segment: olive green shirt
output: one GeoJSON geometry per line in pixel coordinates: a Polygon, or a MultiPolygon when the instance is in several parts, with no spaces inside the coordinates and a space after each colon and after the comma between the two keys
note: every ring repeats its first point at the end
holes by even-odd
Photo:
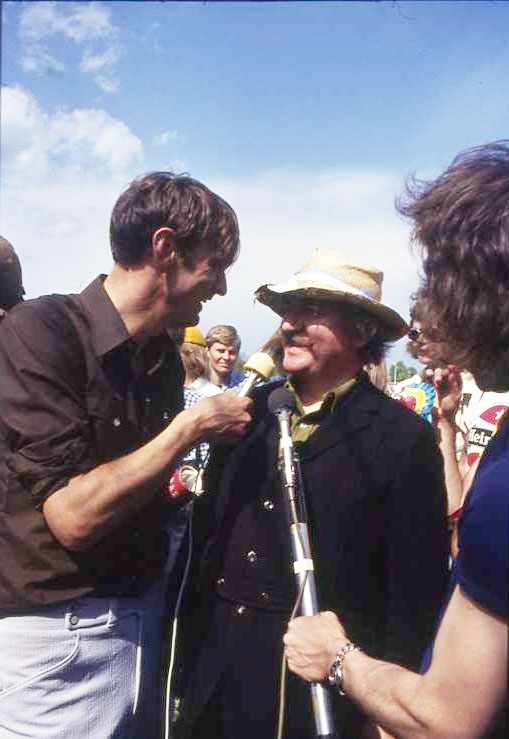
{"type": "Polygon", "coordinates": [[[297,411],[292,414],[291,425],[291,435],[294,443],[301,443],[307,441],[326,417],[334,411],[340,399],[346,395],[353,387],[360,377],[357,376],[342,383],[337,387],[325,393],[321,400],[309,406],[304,406],[293,386],[289,383],[288,386],[295,396],[297,411]]]}

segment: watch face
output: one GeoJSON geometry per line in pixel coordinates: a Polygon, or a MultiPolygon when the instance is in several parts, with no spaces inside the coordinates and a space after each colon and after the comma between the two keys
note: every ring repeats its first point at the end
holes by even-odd
{"type": "Polygon", "coordinates": [[[341,688],[342,675],[340,670],[338,657],[336,658],[331,667],[328,677],[329,684],[334,687],[341,688]]]}

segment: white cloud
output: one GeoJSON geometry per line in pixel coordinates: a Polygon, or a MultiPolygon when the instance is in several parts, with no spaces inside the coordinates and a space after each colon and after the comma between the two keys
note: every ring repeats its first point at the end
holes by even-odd
{"type": "Polygon", "coordinates": [[[43,111],[34,96],[20,87],[3,87],[1,101],[2,151],[2,189],[0,194],[1,234],[7,234],[19,253],[23,267],[25,285],[29,298],[47,292],[72,292],[82,289],[99,271],[109,271],[111,259],[108,244],[108,225],[111,209],[120,192],[140,170],[143,154],[142,143],[123,122],[98,109],[59,110],[52,112],[43,111]]]}
{"type": "Polygon", "coordinates": [[[110,20],[111,12],[105,4],[97,2],[86,3],[76,2],[48,2],[41,1],[33,3],[26,3],[23,9],[20,21],[20,30],[22,37],[28,40],[36,40],[57,34],[62,34],[78,43],[100,38],[106,38],[114,35],[115,30],[110,20]]]}
{"type": "Polygon", "coordinates": [[[111,23],[111,11],[104,3],[50,2],[27,3],[23,8],[20,18],[19,32],[24,45],[22,61],[23,70],[39,74],[65,71],[65,65],[57,57],[59,48],[53,37],[63,37],[70,40],[79,47],[85,47],[78,67],[83,73],[92,75],[94,80],[103,92],[109,93],[116,92],[118,88],[118,81],[113,73],[123,52],[122,46],[119,42],[117,28],[111,23]],[[52,42],[55,48],[49,49],[52,42]]]}
{"type": "Polygon", "coordinates": [[[32,72],[38,75],[49,74],[60,74],[64,72],[66,68],[65,64],[49,53],[38,45],[34,44],[27,48],[21,59],[21,63],[22,67],[25,72],[32,72]]]}
{"type": "Polygon", "coordinates": [[[165,146],[171,142],[175,141],[179,138],[179,134],[177,130],[169,130],[163,132],[156,137],[156,144],[160,146],[165,146]]]}
{"type": "Polygon", "coordinates": [[[141,160],[143,155],[142,143],[123,122],[115,119],[103,110],[93,108],[68,110],[59,109],[52,113],[44,112],[30,93],[19,87],[4,87],[2,94],[3,177],[27,177],[36,180],[70,171],[74,173],[95,169],[105,173],[122,173],[141,160]]]}
{"type": "Polygon", "coordinates": [[[110,93],[117,92],[119,88],[119,83],[118,79],[111,76],[99,75],[95,76],[95,81],[102,91],[109,94],[110,93]]]}
{"type": "Polygon", "coordinates": [[[101,53],[99,54],[94,54],[90,51],[85,51],[80,66],[83,72],[97,72],[107,68],[111,68],[117,63],[119,56],[119,51],[117,48],[110,46],[101,53]]]}

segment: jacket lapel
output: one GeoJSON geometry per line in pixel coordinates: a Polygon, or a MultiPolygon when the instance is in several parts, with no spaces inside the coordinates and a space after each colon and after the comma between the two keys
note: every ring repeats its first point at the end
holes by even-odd
{"type": "Polygon", "coordinates": [[[299,446],[299,456],[302,461],[313,459],[335,446],[344,442],[347,437],[354,435],[372,423],[373,417],[379,413],[380,399],[377,390],[371,386],[369,380],[361,379],[344,398],[340,400],[336,408],[320,425],[308,441],[299,446]]]}

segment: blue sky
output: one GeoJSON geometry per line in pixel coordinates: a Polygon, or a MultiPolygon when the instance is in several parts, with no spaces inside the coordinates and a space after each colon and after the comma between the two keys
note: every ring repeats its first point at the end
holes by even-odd
{"type": "MultiPolygon", "coordinates": [[[[22,258],[28,297],[49,292],[73,292],[82,289],[99,272],[109,270],[108,218],[117,195],[134,176],[154,168],[187,171],[227,198],[240,216],[242,254],[229,273],[229,294],[206,305],[199,325],[205,330],[215,323],[234,323],[242,334],[244,355],[256,350],[278,323],[267,307],[253,304],[252,294],[261,283],[283,279],[303,264],[314,247],[322,246],[352,253],[384,269],[384,301],[407,316],[410,295],[418,283],[418,262],[408,249],[409,226],[395,213],[394,202],[408,176],[433,177],[462,149],[509,135],[509,2],[440,2],[2,2],[2,65],[0,233],[12,241],[22,258]]],[[[405,358],[403,341],[390,354],[390,359],[405,358]]]]}

